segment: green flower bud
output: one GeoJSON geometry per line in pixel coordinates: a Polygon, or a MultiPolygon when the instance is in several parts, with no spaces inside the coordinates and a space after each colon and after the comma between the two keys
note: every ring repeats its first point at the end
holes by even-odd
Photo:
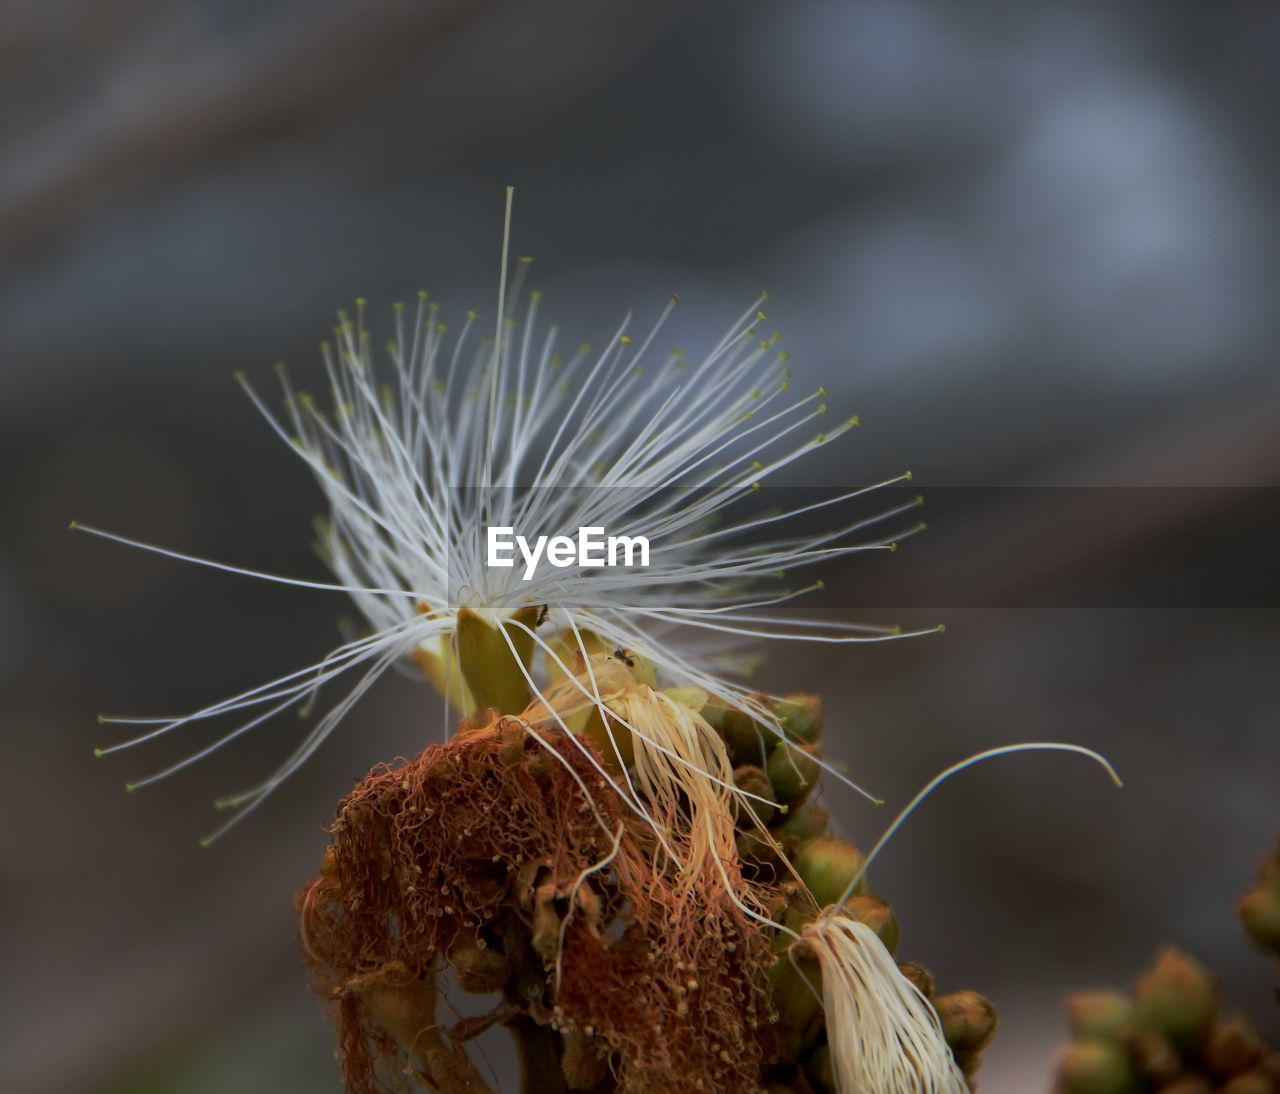
{"type": "Polygon", "coordinates": [[[775,816],[775,823],[772,832],[786,850],[793,853],[802,844],[813,838],[825,835],[830,821],[830,812],[822,805],[812,801],[808,801],[800,805],[788,808],[786,812],[779,811],[775,816]]]}
{"type": "MultiPolygon", "coordinates": [[[[794,866],[820,908],[824,908],[839,901],[863,864],[863,857],[857,848],[835,837],[823,836],[810,840],[801,847],[794,860],[794,866]]],[[[860,881],[854,893],[864,892],[865,881],[860,881]]]]}
{"type": "Polygon", "coordinates": [[[1246,931],[1257,944],[1280,954],[1280,860],[1270,859],[1263,862],[1257,886],[1240,901],[1236,909],[1246,931]]]}
{"type": "Polygon", "coordinates": [[[1059,1066],[1060,1091],[1064,1094],[1130,1094],[1141,1089],[1137,1076],[1124,1050],[1113,1042],[1088,1040],[1073,1044],[1059,1066]]]}
{"type": "Polygon", "coordinates": [[[819,697],[805,695],[791,695],[777,702],[774,708],[775,715],[790,740],[804,744],[815,744],[822,733],[822,707],[819,697]]]}
{"type": "MultiPolygon", "coordinates": [[[[773,793],[772,785],[762,769],[754,766],[740,766],[733,771],[734,783],[739,789],[762,798],[772,799],[773,793]]],[[[773,819],[777,811],[775,805],[752,798],[743,803],[742,799],[735,799],[735,806],[738,813],[737,820],[739,824],[750,829],[754,827],[749,818],[740,814],[748,807],[762,825],[768,825],[773,819]]]]}
{"type": "Polygon", "coordinates": [[[995,1035],[999,1020],[995,1005],[988,999],[979,993],[971,991],[960,991],[937,997],[933,1002],[948,1044],[957,1055],[974,1055],[986,1047],[995,1035]]]}
{"type": "Polygon", "coordinates": [[[817,750],[817,745],[799,746],[778,742],[768,756],[766,772],[779,802],[790,805],[800,803],[813,788],[818,779],[820,767],[815,757],[817,750]]]}
{"type": "Polygon", "coordinates": [[[1077,1040],[1117,1038],[1122,1028],[1133,1020],[1134,1004],[1122,993],[1114,991],[1096,991],[1072,995],[1066,1003],[1072,1033],[1077,1040]]]}
{"type": "Polygon", "coordinates": [[[1216,982],[1198,962],[1170,946],[1161,954],[1152,970],[1137,981],[1136,1006],[1138,1020],[1143,1024],[1165,1034],[1176,1045],[1182,1046],[1195,1043],[1207,1036],[1218,1013],[1219,994],[1216,982]]]}
{"type": "Polygon", "coordinates": [[[821,999],[822,975],[816,958],[802,945],[794,945],[778,955],[768,971],[774,1006],[778,1015],[777,1031],[780,1039],[783,1058],[795,1058],[818,1038],[824,1027],[821,999]]]}
{"type": "Polygon", "coordinates": [[[772,742],[772,735],[767,735],[754,718],[745,712],[737,709],[726,709],[709,705],[702,710],[703,716],[724,740],[732,762],[736,765],[759,765],[763,763],[772,742]]]}

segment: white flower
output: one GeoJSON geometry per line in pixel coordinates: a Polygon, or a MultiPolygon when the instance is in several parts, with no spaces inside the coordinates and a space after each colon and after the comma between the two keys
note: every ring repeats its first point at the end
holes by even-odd
{"type": "Polygon", "coordinates": [[[456,333],[448,331],[424,293],[415,308],[394,308],[394,336],[379,367],[361,300],[353,317],[340,312],[334,340],[323,348],[331,393],[328,406],[293,387],[281,367],[286,411],[278,417],[241,377],[255,405],[313,472],[329,503],[319,542],[337,581],[329,586],[205,563],[256,577],[343,591],[356,602],[370,629],[314,664],[178,719],[107,719],[152,725],[145,734],[100,752],[130,747],[194,721],[234,716],[248,719],[190,758],[133,785],[138,787],[179,770],[350,672],[356,681],[269,779],[219,804],[251,808],[307,759],[378,676],[396,661],[412,657],[463,713],[512,693],[541,693],[551,681],[582,671],[588,648],[625,648],[646,658],[664,683],[698,687],[725,703],[762,713],[762,705],[711,656],[695,656],[699,636],[730,644],[765,637],[843,643],[899,637],[898,629],[781,617],[770,609],[821,584],[791,590],[778,581],[781,573],[866,550],[888,549],[917,526],[893,525],[914,503],[844,521],[822,536],[786,535],[791,520],[818,509],[836,510],[884,482],[767,515],[722,519],[782,468],[845,436],[857,419],[827,425],[823,389],[796,396],[777,335],[760,336],[760,300],[697,360],[654,350],[655,339],[676,298],[644,337],[633,338],[625,321],[603,349],[557,356],[555,329],[540,326],[536,292],[520,315],[499,319],[497,340],[480,338],[474,312],[456,333]],[[538,566],[528,581],[523,568],[487,566],[485,529],[494,525],[547,536],[595,527],[617,536],[645,536],[651,546],[647,569],[538,566]]]}

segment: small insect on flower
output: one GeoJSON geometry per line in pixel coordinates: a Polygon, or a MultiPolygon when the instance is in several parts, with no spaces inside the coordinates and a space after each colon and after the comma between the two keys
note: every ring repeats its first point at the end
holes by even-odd
{"type": "MultiPolygon", "coordinates": [[[[749,691],[735,675],[731,646],[763,637],[841,644],[902,637],[898,628],[803,620],[776,613],[777,606],[822,584],[791,587],[779,575],[863,551],[886,550],[917,529],[909,502],[855,518],[847,504],[887,483],[876,483],[771,513],[738,516],[739,505],[782,469],[843,438],[858,422],[852,417],[828,426],[824,390],[796,395],[778,335],[761,336],[763,295],[698,359],[654,349],[675,297],[647,333],[634,337],[625,319],[603,347],[558,355],[556,329],[541,324],[539,295],[506,287],[509,204],[495,334],[481,339],[475,312],[452,332],[426,293],[411,307],[395,304],[386,354],[376,354],[363,300],[344,313],[322,351],[332,398],[323,402],[295,388],[281,366],[282,413],[241,375],[238,379],[275,432],[311,470],[329,505],[318,543],[335,581],[319,583],[251,571],[153,547],[162,554],[272,581],[346,593],[365,617],[367,633],[337,646],[322,660],[176,719],[107,719],[148,726],[141,735],[100,752],[136,746],[192,722],[245,718],[208,747],[134,785],[139,787],[182,769],[345,676],[355,680],[268,779],[219,803],[242,815],[305,762],[379,676],[396,661],[413,661],[459,713],[518,713],[567,680],[614,722],[643,707],[634,696],[606,711],[590,669],[597,654],[620,647],[637,652],[654,677],[643,686],[697,688],[724,707],[748,712],[768,732],[782,734],[768,697],[749,691]],[[488,548],[494,527],[541,543],[538,557],[493,566],[488,548]],[[646,546],[625,556],[623,565],[599,565],[593,546],[603,538],[646,546]],[[787,534],[792,521],[817,511],[835,512],[833,529],[821,535],[787,534]],[[587,548],[568,562],[560,539],[587,548]],[[729,649],[696,657],[709,643],[729,649]]],[[[659,740],[645,755],[666,755],[678,773],[690,764],[659,740]]],[[[638,797],[612,769],[600,772],[638,807],[638,797]]],[[[94,528],[84,530],[135,546],[147,546],[94,528]]]]}

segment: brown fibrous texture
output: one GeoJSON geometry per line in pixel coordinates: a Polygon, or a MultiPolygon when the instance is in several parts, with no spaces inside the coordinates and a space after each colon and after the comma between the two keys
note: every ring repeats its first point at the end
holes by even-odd
{"type": "Polygon", "coordinates": [[[315,989],[331,1010],[346,1085],[353,1094],[405,1088],[415,1075],[433,1090],[474,1089],[464,1041],[496,1022],[542,1030],[563,1073],[583,1089],[639,1094],[674,1089],[756,1092],[772,1042],[768,939],[740,905],[765,896],[743,883],[735,862],[724,863],[710,883],[690,886],[670,857],[659,853],[654,833],[603,778],[601,757],[589,742],[543,726],[534,731],[516,718],[494,718],[400,764],[375,768],[340,805],[323,869],[298,895],[301,941],[315,989]],[[446,969],[469,991],[502,990],[504,999],[489,1017],[447,1028],[436,1023],[435,986],[446,969]]]}

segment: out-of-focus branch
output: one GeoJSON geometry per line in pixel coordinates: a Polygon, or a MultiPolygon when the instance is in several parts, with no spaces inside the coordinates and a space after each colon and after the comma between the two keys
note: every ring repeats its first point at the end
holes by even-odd
{"type": "Polygon", "coordinates": [[[534,63],[547,80],[518,87],[504,82],[495,95],[461,95],[458,87],[444,86],[413,139],[436,141],[443,135],[483,131],[503,108],[524,115],[540,96],[559,104],[567,90],[582,89],[585,77],[608,74],[670,20],[675,4],[660,2],[637,9],[618,0],[556,0],[533,9],[494,0],[378,0],[360,5],[296,3],[240,39],[213,41],[165,53],[158,44],[120,60],[102,81],[104,91],[95,101],[78,103],[5,152],[0,184],[0,255],[35,245],[121,191],[153,181],[238,144],[326,125],[336,113],[349,112],[416,68],[466,77],[466,66],[509,64],[503,73],[534,63]],[[561,34],[544,33],[549,25],[565,28],[561,34]]]}

